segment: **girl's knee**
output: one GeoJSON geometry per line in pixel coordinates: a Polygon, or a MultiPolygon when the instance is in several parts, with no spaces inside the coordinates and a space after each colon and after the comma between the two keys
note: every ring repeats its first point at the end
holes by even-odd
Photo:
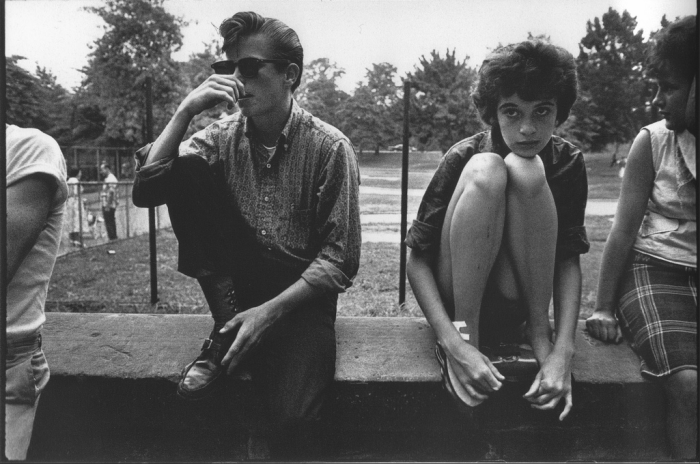
{"type": "Polygon", "coordinates": [[[498,195],[502,194],[505,190],[508,180],[506,166],[504,160],[498,154],[486,152],[474,155],[469,161],[462,172],[459,182],[466,189],[477,189],[487,194],[498,195]]]}
{"type": "Polygon", "coordinates": [[[674,400],[688,406],[693,404],[697,404],[697,371],[693,369],[685,369],[671,375],[664,384],[664,388],[672,401],[674,400]]]}
{"type": "Polygon", "coordinates": [[[533,196],[539,194],[543,188],[547,187],[547,182],[543,163],[539,156],[531,158],[524,158],[511,153],[504,160],[507,170],[508,186],[509,190],[513,190],[520,194],[528,196],[533,196]]]}

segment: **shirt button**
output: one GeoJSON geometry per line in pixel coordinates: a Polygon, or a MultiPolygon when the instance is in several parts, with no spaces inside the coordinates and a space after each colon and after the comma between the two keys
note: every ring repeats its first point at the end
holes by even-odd
{"type": "Polygon", "coordinates": [[[267,234],[266,230],[262,230],[261,233],[262,235],[266,235],[267,234]]]}
{"type": "Polygon", "coordinates": [[[271,164],[268,163],[266,166],[268,169],[271,168],[271,164]]]}

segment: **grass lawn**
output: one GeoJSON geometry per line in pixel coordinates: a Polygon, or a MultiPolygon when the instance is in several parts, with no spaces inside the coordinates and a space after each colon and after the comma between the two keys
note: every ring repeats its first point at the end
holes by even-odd
{"type": "MultiPolygon", "coordinates": [[[[177,273],[177,242],[171,230],[158,232],[157,249],[159,304],[150,306],[150,282],[148,240],[147,235],[114,242],[62,256],[57,260],[47,299],[47,311],[167,313],[208,313],[203,296],[196,281],[177,273]]],[[[352,287],[339,298],[338,316],[423,316],[407,283],[406,303],[402,306],[398,305],[399,269],[399,243],[364,243],[360,269],[352,287]]],[[[611,225],[610,217],[588,217],[586,222],[592,251],[582,256],[583,284],[581,318],[587,317],[593,309],[599,264],[604,243],[611,225]]],[[[401,153],[378,155],[366,152],[360,159],[363,186],[400,189],[401,181],[401,153]]],[[[589,178],[589,199],[617,199],[620,181],[615,168],[609,168],[610,153],[586,155],[589,178]]],[[[412,153],[410,163],[409,189],[425,189],[440,159],[440,153],[412,153]]],[[[362,194],[361,199],[362,214],[400,213],[400,195],[362,194]]],[[[365,225],[364,231],[399,231],[399,224],[365,225]]],[[[408,197],[409,221],[415,214],[420,198],[408,197]]]]}

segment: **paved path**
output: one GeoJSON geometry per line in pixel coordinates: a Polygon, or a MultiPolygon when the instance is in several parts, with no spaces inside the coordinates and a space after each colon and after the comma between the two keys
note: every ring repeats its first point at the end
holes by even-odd
{"type": "MultiPolygon", "coordinates": [[[[361,223],[364,227],[363,234],[363,242],[369,242],[400,243],[400,228],[401,216],[399,212],[390,214],[361,214],[361,223]]],[[[586,215],[593,216],[613,216],[618,202],[614,200],[588,200],[586,215]]],[[[130,227],[130,236],[137,235],[147,232],[147,209],[131,208],[129,217],[130,227]]],[[[401,196],[401,189],[364,186],[360,186],[360,196],[376,195],[401,196]]],[[[408,189],[408,197],[422,198],[425,189],[408,189]]],[[[123,210],[123,203],[117,213],[117,223],[122,227],[126,222],[123,210]]],[[[417,209],[409,209],[407,222],[409,226],[417,213],[417,209]]],[[[157,217],[165,222],[160,226],[169,227],[167,211],[157,217]]],[[[73,250],[67,242],[61,249],[59,256],[73,250]]],[[[126,237],[126,231],[119,229],[119,237],[126,237]]],[[[392,178],[385,178],[392,180],[399,180],[392,178]]]]}
{"type": "MultiPolygon", "coordinates": [[[[362,234],[363,242],[371,242],[400,243],[400,232],[399,228],[401,221],[401,214],[364,214],[360,217],[362,225],[377,226],[383,225],[390,226],[395,226],[396,230],[382,231],[364,230],[362,234]]],[[[614,216],[618,202],[614,200],[589,200],[587,204],[586,216],[614,216]]],[[[417,211],[408,211],[408,216],[407,223],[409,227],[416,215],[417,211]]],[[[373,189],[376,190],[393,190],[391,189],[373,189]]]]}

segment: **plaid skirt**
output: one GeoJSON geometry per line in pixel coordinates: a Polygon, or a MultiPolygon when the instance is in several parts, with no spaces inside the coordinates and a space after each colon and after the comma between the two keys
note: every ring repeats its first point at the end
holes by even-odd
{"type": "Polygon", "coordinates": [[[619,303],[617,316],[624,334],[630,340],[632,348],[641,357],[641,373],[651,378],[661,378],[684,369],[697,369],[697,319],[698,313],[697,290],[697,269],[669,263],[635,251],[621,282],[619,303]]]}

